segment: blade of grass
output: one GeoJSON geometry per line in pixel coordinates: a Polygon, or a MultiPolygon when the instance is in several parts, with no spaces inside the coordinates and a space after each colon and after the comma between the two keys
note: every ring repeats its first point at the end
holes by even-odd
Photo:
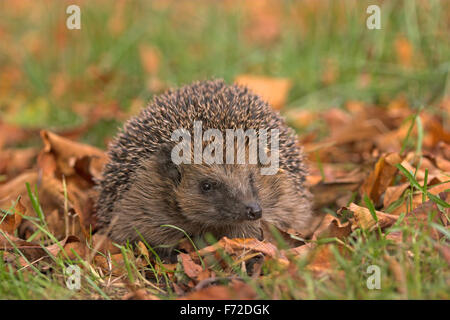
{"type": "Polygon", "coordinates": [[[441,199],[437,196],[434,195],[427,191],[422,187],[408,170],[400,164],[397,164],[396,167],[404,174],[411,184],[413,186],[419,190],[423,193],[428,196],[429,199],[445,208],[450,208],[450,204],[441,199]]]}

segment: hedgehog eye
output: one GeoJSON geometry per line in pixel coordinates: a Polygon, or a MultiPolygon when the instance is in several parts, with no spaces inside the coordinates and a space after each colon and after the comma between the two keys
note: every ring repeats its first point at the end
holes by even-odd
{"type": "Polygon", "coordinates": [[[208,182],[202,182],[201,186],[201,190],[204,192],[208,192],[211,191],[213,186],[212,187],[212,183],[208,182]]]}

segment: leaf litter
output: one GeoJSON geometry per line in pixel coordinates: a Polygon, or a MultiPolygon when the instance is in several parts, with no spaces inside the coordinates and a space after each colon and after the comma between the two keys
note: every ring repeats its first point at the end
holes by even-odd
{"type": "MultiPolygon", "coordinates": [[[[257,297],[254,282],[286,272],[297,280],[297,261],[302,258],[307,268],[317,277],[338,276],[335,247],[345,260],[353,249],[350,240],[359,229],[384,237],[393,243],[401,244],[406,235],[396,228],[402,225],[415,226],[424,225],[436,241],[434,246],[449,264],[450,141],[449,127],[445,120],[424,110],[413,110],[400,98],[387,106],[374,106],[355,101],[347,103],[343,109],[286,111],[287,120],[300,131],[313,122],[321,122],[323,127],[299,137],[308,156],[310,168],[308,182],[315,197],[314,209],[317,216],[317,228],[310,239],[304,239],[293,230],[280,230],[272,226],[264,226],[266,240],[221,238],[216,242],[196,250],[188,240],[178,246],[176,263],[161,261],[142,241],[128,251],[115,245],[107,238],[93,233],[96,229],[94,206],[98,193],[95,188],[95,181],[101,178],[101,171],[108,158],[104,151],[46,130],[41,130],[42,149],[14,150],[14,144],[28,137],[30,132],[16,127],[12,128],[12,143],[4,139],[0,141],[0,174],[5,177],[0,183],[0,250],[4,252],[2,258],[16,269],[50,270],[59,255],[70,261],[78,261],[83,268],[103,277],[105,286],[115,285],[123,289],[120,299],[158,299],[156,293],[165,295],[167,286],[178,297],[184,299],[253,299],[257,297]],[[424,125],[422,129],[416,125],[418,117],[424,125]],[[413,145],[420,140],[422,145],[413,145]]],[[[286,97],[291,86],[289,79],[241,75],[235,79],[260,93],[278,109],[284,112],[286,97]]],[[[148,73],[153,76],[157,74],[159,54],[150,47],[143,47],[140,52],[148,73]]],[[[393,273],[400,283],[400,292],[404,292],[404,276],[400,270],[399,263],[394,257],[386,256],[393,273]]],[[[6,126],[1,122],[0,131],[6,126]]],[[[406,49],[398,49],[406,55],[406,49]]]]}

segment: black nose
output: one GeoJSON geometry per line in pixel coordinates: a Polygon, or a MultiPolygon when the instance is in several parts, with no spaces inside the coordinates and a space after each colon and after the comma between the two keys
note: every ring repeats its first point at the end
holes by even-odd
{"type": "Polygon", "coordinates": [[[249,220],[256,220],[262,217],[262,210],[259,204],[257,203],[250,203],[252,204],[248,204],[246,208],[246,218],[249,220]]]}

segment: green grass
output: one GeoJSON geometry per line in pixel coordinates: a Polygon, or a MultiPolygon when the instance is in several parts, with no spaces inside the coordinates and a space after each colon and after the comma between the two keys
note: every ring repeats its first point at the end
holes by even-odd
{"type": "MultiPolygon", "coordinates": [[[[252,286],[260,299],[445,299],[449,298],[448,280],[450,275],[447,264],[435,248],[436,241],[431,237],[428,228],[419,228],[398,224],[387,230],[384,234],[357,229],[349,237],[342,240],[336,239],[323,239],[316,241],[323,245],[327,242],[332,253],[331,260],[336,262],[331,271],[319,275],[308,269],[306,258],[291,258],[295,268],[288,272],[279,264],[270,262],[263,265],[263,277],[254,279],[241,270],[241,264],[235,262],[222,251],[224,261],[228,261],[228,267],[224,268],[222,264],[216,263],[213,267],[218,278],[228,279],[234,273],[252,286]],[[369,275],[366,269],[371,265],[379,266],[381,274],[381,290],[369,290],[365,284],[369,275]],[[385,236],[394,231],[402,231],[404,240],[401,244],[395,244],[385,236]],[[397,261],[401,275],[396,274],[386,255],[397,261]]],[[[28,267],[23,267],[12,262],[6,264],[0,258],[0,298],[5,299],[112,299],[120,298],[127,292],[122,283],[132,283],[163,299],[170,299],[178,297],[172,290],[168,274],[172,273],[178,280],[178,284],[189,281],[179,264],[175,271],[167,270],[159,258],[148,260],[145,267],[138,263],[136,251],[131,245],[119,246],[123,259],[123,273],[120,277],[102,273],[91,263],[77,255],[74,260],[63,253],[37,262],[28,267]],[[68,277],[64,270],[68,265],[78,265],[81,270],[81,289],[77,291],[69,290],[66,285],[68,277]],[[123,286],[114,286],[114,279],[123,286]]],[[[46,235],[42,239],[56,240],[42,221],[36,220],[35,225],[46,235]]],[[[16,248],[17,257],[26,257],[16,248]]],[[[438,230],[445,229],[436,224],[438,230]]],[[[280,240],[279,247],[284,247],[280,240]]],[[[148,247],[149,251],[154,252],[152,248],[148,247]]]]}
{"type": "MultiPolygon", "coordinates": [[[[254,278],[249,276],[241,269],[242,264],[235,262],[225,251],[218,250],[226,264],[208,261],[211,268],[225,285],[232,274],[239,277],[253,287],[259,299],[448,299],[450,295],[448,284],[450,273],[447,263],[436,249],[436,244],[448,241],[448,231],[439,224],[431,223],[432,227],[445,235],[438,241],[430,235],[430,228],[423,225],[413,226],[401,222],[402,216],[395,225],[382,232],[378,227],[378,232],[361,229],[355,229],[350,236],[343,239],[325,238],[313,241],[322,246],[329,246],[332,253],[328,260],[334,262],[332,267],[319,274],[309,269],[307,257],[290,257],[293,265],[288,272],[283,266],[273,261],[265,263],[262,270],[263,277],[254,278]],[[370,275],[367,268],[374,265],[380,268],[381,289],[369,290],[365,284],[370,275]],[[387,238],[387,234],[398,231],[403,232],[403,242],[395,243],[387,238]]],[[[129,244],[118,247],[122,256],[122,263],[117,266],[114,259],[110,260],[111,266],[122,268],[122,273],[118,275],[104,273],[88,258],[82,258],[74,251],[76,257],[71,259],[62,251],[56,257],[45,248],[51,243],[57,243],[57,239],[51,234],[44,219],[22,216],[30,221],[43,236],[37,240],[50,257],[31,262],[15,244],[12,252],[17,259],[22,258],[28,265],[24,266],[10,259],[8,263],[3,262],[5,253],[0,251],[0,299],[120,299],[127,291],[127,284],[139,288],[144,288],[150,293],[162,299],[172,299],[177,297],[172,288],[171,279],[176,278],[178,284],[190,282],[179,261],[176,270],[168,270],[153,249],[144,241],[145,245],[154,258],[137,253],[136,248],[129,244]],[[81,290],[68,290],[66,283],[68,276],[65,269],[70,265],[78,265],[81,271],[81,290]],[[145,263],[138,262],[144,257],[145,263]]],[[[401,174],[407,177],[412,185],[420,191],[425,192],[412,175],[406,170],[400,170],[401,174]]],[[[378,220],[372,202],[366,197],[360,201],[366,204],[373,216],[374,220],[378,220]]],[[[28,195],[33,201],[36,211],[41,211],[37,195],[30,191],[28,195]]],[[[286,248],[286,244],[281,236],[275,232],[273,236],[278,241],[277,248],[286,248]]],[[[443,207],[449,208],[450,204],[440,199],[436,203],[443,207]]],[[[430,221],[435,212],[428,212],[430,221]]],[[[89,248],[94,249],[91,243],[85,243],[89,248]]],[[[428,193],[427,198],[437,200],[428,193]]],[[[10,213],[14,211],[13,207],[5,212],[10,213]]],[[[407,197],[403,201],[410,201],[407,197]]]]}

